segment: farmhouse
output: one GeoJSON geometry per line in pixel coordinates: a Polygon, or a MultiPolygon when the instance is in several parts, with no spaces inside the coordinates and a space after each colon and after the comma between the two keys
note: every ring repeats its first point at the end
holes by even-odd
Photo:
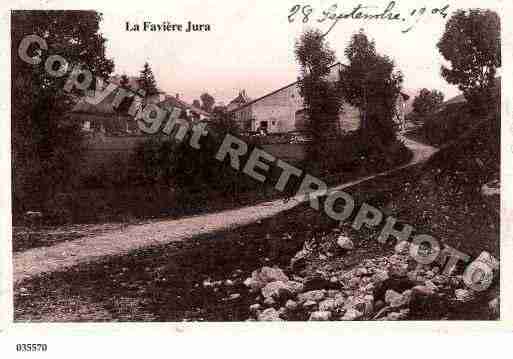
{"type": "MultiPolygon", "coordinates": [[[[116,96],[119,89],[115,89],[97,104],[92,104],[81,97],[67,116],[69,121],[79,125],[84,133],[84,143],[85,151],[80,170],[87,174],[98,168],[109,168],[123,162],[127,163],[131,160],[131,156],[139,145],[147,140],[150,134],[141,131],[135,118],[128,113],[128,107],[134,99],[128,97],[126,102],[117,103],[116,96]]],[[[159,90],[157,94],[147,97],[144,101],[154,104],[170,113],[177,108],[181,110],[180,118],[185,119],[193,123],[197,121],[208,121],[211,115],[204,111],[183,101],[178,94],[171,96],[159,90]]],[[[130,76],[128,87],[134,92],[138,90],[137,78],[130,76]]],[[[120,76],[112,76],[109,81],[119,86],[120,76]]]]}
{"type": "MultiPolygon", "coordinates": [[[[128,107],[134,98],[127,98],[128,106],[116,104],[118,88],[108,95],[99,103],[94,105],[88,102],[85,98],[81,98],[67,116],[75,123],[79,123],[83,131],[95,133],[103,133],[108,136],[147,135],[140,131],[134,118],[128,114],[128,107]]],[[[174,108],[178,108],[182,110],[181,118],[186,118],[192,121],[197,121],[210,120],[211,114],[180,99],[179,93],[172,97],[159,89],[157,94],[145,98],[145,102],[155,104],[164,110],[171,112],[174,108]]],[[[135,77],[129,77],[129,82],[127,86],[135,93],[139,90],[139,86],[135,77]]],[[[119,86],[120,84],[120,76],[112,76],[109,81],[119,86]]]]}
{"type": "MultiPolygon", "coordinates": [[[[282,133],[305,130],[307,118],[303,99],[300,94],[298,83],[297,81],[251,101],[243,89],[237,97],[228,104],[228,110],[243,131],[252,132],[258,131],[266,133],[282,133]]],[[[358,129],[360,125],[360,111],[356,108],[345,103],[339,116],[338,129],[340,134],[358,129]]],[[[402,94],[397,98],[397,115],[395,120],[400,130],[404,128],[404,118],[405,102],[408,98],[408,95],[402,94]]],[[[332,81],[338,81],[340,77],[340,71],[343,65],[340,63],[335,63],[331,68],[329,78],[332,81]]]]}

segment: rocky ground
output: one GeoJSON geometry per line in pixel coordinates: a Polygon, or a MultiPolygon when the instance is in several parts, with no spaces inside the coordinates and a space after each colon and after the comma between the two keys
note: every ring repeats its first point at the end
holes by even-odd
{"type": "MultiPolygon", "coordinates": [[[[354,247],[353,241],[336,229],[331,235],[325,237],[318,243],[311,241],[307,242],[304,247],[291,261],[290,268],[307,267],[299,271],[290,271],[288,275],[281,268],[265,266],[255,271],[243,282],[255,296],[255,303],[250,306],[251,316],[250,320],[267,321],[290,320],[310,320],[317,321],[340,320],[418,320],[485,319],[494,319],[499,317],[499,300],[497,291],[476,292],[466,287],[461,274],[441,274],[441,264],[419,266],[409,255],[409,244],[405,242],[397,244],[393,254],[365,260],[350,269],[344,269],[344,255],[349,254],[354,247]]],[[[493,264],[498,271],[498,263],[488,252],[483,252],[479,259],[493,264]]],[[[202,285],[209,286],[216,284],[206,281],[202,285]]],[[[231,280],[217,285],[229,285],[231,280]]]]}
{"type": "MultiPolygon", "coordinates": [[[[488,320],[499,318],[499,277],[497,268],[493,284],[487,291],[478,292],[470,291],[462,281],[462,267],[458,267],[449,275],[442,275],[443,263],[419,267],[408,255],[404,244],[400,246],[390,242],[383,244],[376,240],[382,226],[355,231],[350,225],[355,216],[340,224],[304,204],[274,216],[239,228],[195,237],[190,240],[137,250],[128,254],[80,264],[66,270],[42,274],[15,285],[15,321],[208,321],[307,320],[488,320]]],[[[492,257],[499,258],[499,152],[497,123],[487,122],[455,146],[442,151],[427,163],[356,185],[349,190],[358,206],[364,201],[382,210],[385,216],[394,216],[402,223],[412,224],[419,233],[430,233],[444,243],[466,253],[474,260],[479,258],[498,268],[498,263],[492,257]]]]}
{"type": "MultiPolygon", "coordinates": [[[[498,286],[494,285],[491,290],[476,293],[466,290],[461,278],[461,270],[448,277],[440,275],[440,265],[418,268],[402,249],[375,241],[376,233],[368,230],[355,231],[347,224],[340,226],[307,206],[303,205],[276,216],[238,229],[137,251],[128,255],[105,259],[98,262],[82,264],[65,271],[45,274],[23,282],[15,287],[15,321],[234,321],[257,320],[343,320],[398,319],[435,320],[495,319],[498,315],[498,286]]],[[[394,176],[375,184],[395,192],[400,186],[394,176]]],[[[367,198],[371,198],[370,184],[366,184],[367,198]]]]}
{"type": "Polygon", "coordinates": [[[360,203],[366,202],[376,206],[387,216],[394,216],[400,223],[413,225],[417,233],[428,233],[434,236],[444,245],[449,245],[469,255],[473,260],[485,262],[494,272],[494,280],[489,290],[476,292],[468,288],[463,279],[463,266],[458,266],[450,273],[441,273],[445,263],[441,256],[431,265],[420,265],[408,255],[409,242],[397,243],[392,251],[387,251],[391,243],[386,243],[381,253],[371,250],[380,231],[373,228],[356,231],[347,224],[319,233],[306,240],[302,249],[292,258],[287,273],[276,267],[264,267],[256,271],[244,282],[256,294],[255,303],[251,305],[252,320],[409,320],[495,319],[499,318],[499,262],[494,256],[499,257],[500,169],[499,118],[490,118],[465,135],[457,142],[444,148],[426,164],[414,171],[380,181],[382,192],[376,192],[375,183],[366,183],[354,190],[360,203]],[[374,256],[352,254],[363,246],[374,256]],[[398,186],[398,178],[402,178],[402,186],[398,186]],[[354,265],[347,267],[348,262],[354,265]]]}

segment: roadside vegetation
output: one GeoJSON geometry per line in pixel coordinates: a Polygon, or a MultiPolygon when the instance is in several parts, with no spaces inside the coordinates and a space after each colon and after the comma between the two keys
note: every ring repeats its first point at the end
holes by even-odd
{"type": "MultiPolygon", "coordinates": [[[[129,254],[81,264],[62,272],[47,273],[17,284],[14,297],[15,321],[191,321],[297,320],[491,320],[499,318],[500,309],[499,286],[500,276],[497,271],[490,289],[475,293],[463,284],[461,263],[450,276],[440,274],[447,258],[420,267],[392,240],[383,244],[377,241],[382,226],[365,226],[357,230],[351,225],[357,212],[340,224],[305,203],[271,218],[239,228],[192,238],[187,241],[133,251],[129,254]]],[[[432,92],[429,106],[416,106],[424,118],[422,127],[408,135],[440,147],[439,152],[425,162],[347,188],[357,207],[366,203],[397,219],[399,225],[410,224],[415,234],[428,234],[474,259],[484,253],[500,259],[500,91],[494,79],[500,63],[500,25],[495,13],[481,10],[457,11],[449,21],[438,48],[449,64],[442,68],[442,75],[451,83],[459,84],[467,102],[440,108],[441,96],[432,92]]],[[[390,95],[400,90],[401,77],[389,58],[375,53],[374,45],[361,31],[353,37],[347,55],[352,59],[350,69],[365,58],[373,63],[376,71],[362,75],[349,72],[345,75],[355,86],[347,89],[333,88],[325,80],[326,68],[334,56],[317,32],[308,32],[298,42],[296,53],[303,68],[302,90],[309,108],[313,137],[309,160],[327,157],[341,160],[311,169],[317,174],[328,168],[347,169],[347,179],[400,163],[410,158],[395,140],[390,95]],[[347,153],[328,148],[320,128],[333,125],[335,109],[341,103],[331,96],[315,98],[316,88],[343,93],[364,110],[364,127],[354,135],[355,158],[342,164],[347,153]],[[376,97],[366,98],[371,86],[376,97]],[[329,112],[320,113],[328,105],[329,112]]],[[[165,187],[180,186],[192,192],[209,193],[204,181],[215,178],[214,188],[227,198],[229,193],[243,193],[257,188],[239,173],[232,173],[227,163],[217,162],[209,151],[218,147],[218,139],[208,137],[207,152],[201,152],[181,145],[162,142],[144,145],[138,155],[145,165],[142,181],[154,181],[165,187]],[[167,162],[170,153],[176,158],[167,162]],[[179,146],[170,152],[168,146],[179,146]]]]}

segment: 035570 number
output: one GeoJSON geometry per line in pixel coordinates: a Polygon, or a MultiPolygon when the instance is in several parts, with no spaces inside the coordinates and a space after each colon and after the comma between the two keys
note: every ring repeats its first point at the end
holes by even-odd
{"type": "Polygon", "coordinates": [[[47,350],[47,344],[16,344],[16,351],[21,352],[46,352],[47,350]]]}

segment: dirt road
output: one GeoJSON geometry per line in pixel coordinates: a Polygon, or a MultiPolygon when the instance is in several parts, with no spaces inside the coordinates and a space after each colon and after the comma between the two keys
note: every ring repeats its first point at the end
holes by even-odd
{"type": "MultiPolygon", "coordinates": [[[[14,265],[14,280],[15,284],[44,272],[48,273],[65,269],[81,263],[95,261],[107,256],[123,255],[137,249],[159,245],[177,241],[182,241],[196,236],[246,225],[275,215],[281,212],[291,209],[304,201],[304,195],[293,198],[286,202],[281,199],[242,208],[172,220],[165,220],[146,224],[130,225],[124,228],[90,237],[85,237],[70,241],[60,243],[53,246],[36,248],[15,254],[13,259],[14,265]]],[[[413,151],[413,158],[409,163],[397,168],[339,185],[335,189],[341,190],[365,181],[400,170],[426,160],[438,150],[436,148],[419,143],[410,139],[403,138],[404,142],[413,151]]]]}

